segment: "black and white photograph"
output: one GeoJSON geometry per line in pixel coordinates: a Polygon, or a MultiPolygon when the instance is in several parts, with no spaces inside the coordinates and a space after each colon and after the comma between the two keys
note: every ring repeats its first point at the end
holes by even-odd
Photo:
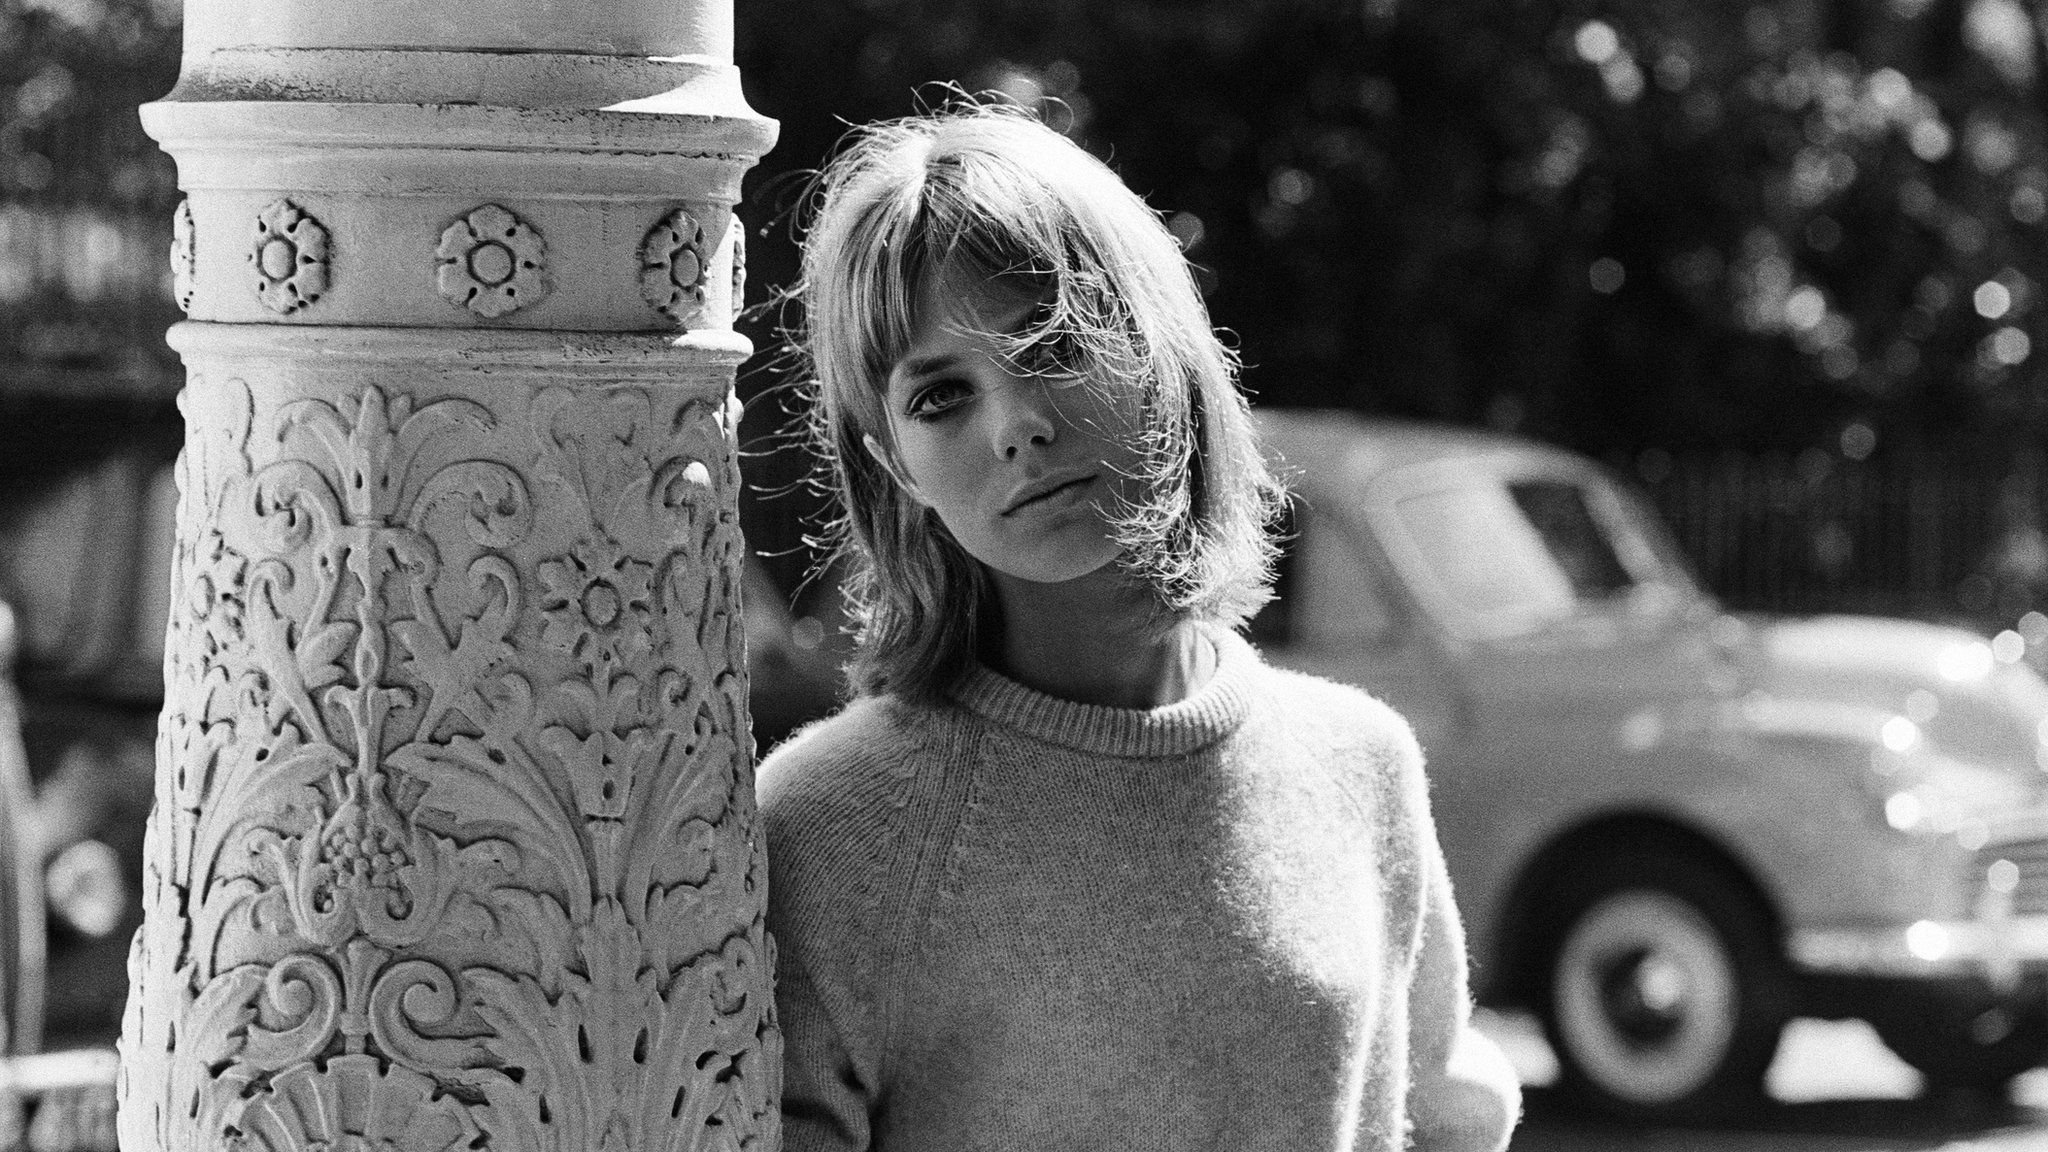
{"type": "Polygon", "coordinates": [[[0,0],[0,1152],[2041,1152],[2048,1149],[2048,0],[0,0]]]}

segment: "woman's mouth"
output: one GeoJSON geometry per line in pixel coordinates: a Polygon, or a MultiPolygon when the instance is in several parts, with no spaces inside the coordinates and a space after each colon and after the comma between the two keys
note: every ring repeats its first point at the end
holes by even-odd
{"type": "Polygon", "coordinates": [[[1075,494],[1094,482],[1095,476],[1091,474],[1065,479],[1055,479],[1027,487],[1013,498],[1001,515],[1008,516],[1022,510],[1075,494]]]}

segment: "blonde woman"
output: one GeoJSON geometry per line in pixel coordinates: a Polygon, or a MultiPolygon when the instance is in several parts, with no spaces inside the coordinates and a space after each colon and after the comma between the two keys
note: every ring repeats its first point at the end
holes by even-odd
{"type": "Polygon", "coordinates": [[[1470,1028],[1461,929],[1431,822],[1419,748],[1401,718],[1358,690],[1268,667],[1235,630],[1265,598],[1275,487],[1258,452],[1244,399],[1179,250],[1158,219],[1106,166],[1026,114],[973,105],[859,130],[822,176],[798,293],[819,390],[812,429],[837,484],[857,634],[854,702],[777,749],[760,768],[785,1054],[784,1139],[791,1152],[816,1150],[1501,1149],[1518,1110],[1517,1086],[1497,1049],[1470,1028]]]}

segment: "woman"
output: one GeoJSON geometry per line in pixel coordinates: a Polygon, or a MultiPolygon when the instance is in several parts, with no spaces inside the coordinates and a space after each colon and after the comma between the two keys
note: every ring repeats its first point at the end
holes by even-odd
{"type": "Polygon", "coordinates": [[[792,1149],[1502,1149],[1517,1111],[1517,1087],[1499,1051],[1469,1027],[1462,935],[1430,818],[1419,749],[1401,718],[1359,691],[1268,667],[1234,631],[1267,595],[1274,485],[1261,460],[1234,373],[1171,234],[1105,166],[1024,114],[974,105],[861,130],[826,170],[804,257],[805,346],[820,383],[813,438],[831,464],[843,510],[841,547],[854,563],[855,701],[776,750],[758,776],[771,863],[770,926],[780,943],[777,1003],[785,1040],[785,1145],[792,1149]]]}

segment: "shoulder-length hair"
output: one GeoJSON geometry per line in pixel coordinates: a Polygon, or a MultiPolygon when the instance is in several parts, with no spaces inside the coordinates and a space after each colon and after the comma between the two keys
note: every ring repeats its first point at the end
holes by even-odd
{"type": "Polygon", "coordinates": [[[839,501],[829,540],[850,563],[847,593],[856,642],[851,675],[858,692],[935,700],[972,665],[994,622],[989,577],[929,510],[908,497],[864,443],[869,437],[894,455],[886,395],[889,372],[911,345],[920,290],[943,276],[1019,278],[1045,302],[1023,332],[993,337],[1054,350],[1062,371],[1078,371],[1095,387],[1136,389],[1141,431],[1140,499],[1112,512],[1122,571],[1157,593],[1159,626],[1190,618],[1236,627],[1266,601],[1274,546],[1267,535],[1280,495],[1257,446],[1234,355],[1218,338],[1180,247],[1155,213],[1102,162],[1020,109],[966,102],[939,112],[856,128],[817,179],[794,299],[805,309],[797,341],[816,380],[807,431],[839,501]]]}

